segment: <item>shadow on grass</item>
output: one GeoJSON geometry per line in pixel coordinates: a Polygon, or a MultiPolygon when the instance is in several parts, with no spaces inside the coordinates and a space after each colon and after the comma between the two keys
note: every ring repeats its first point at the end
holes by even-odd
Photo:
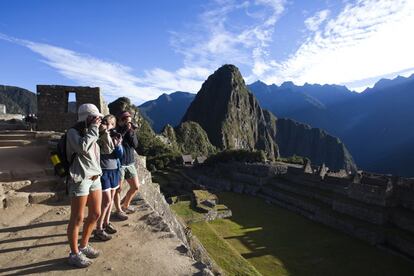
{"type": "Polygon", "coordinates": [[[224,204],[232,210],[233,216],[228,219],[213,221],[211,224],[215,231],[226,240],[264,275],[291,275],[295,276],[322,275],[413,275],[414,269],[414,263],[400,257],[396,256],[329,228],[286,210],[266,203],[259,198],[231,193],[222,193],[218,195],[220,203],[224,204]]]}

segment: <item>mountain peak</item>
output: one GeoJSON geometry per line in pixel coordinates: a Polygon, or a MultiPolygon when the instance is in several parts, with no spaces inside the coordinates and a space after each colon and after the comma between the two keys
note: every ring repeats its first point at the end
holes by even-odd
{"type": "Polygon", "coordinates": [[[292,88],[295,87],[295,84],[291,81],[287,81],[283,82],[280,86],[282,88],[286,88],[284,89],[288,88],[292,88]]]}
{"type": "Polygon", "coordinates": [[[399,75],[393,79],[382,78],[378,81],[377,81],[372,89],[367,89],[369,92],[369,90],[380,89],[388,88],[389,87],[402,84],[408,81],[414,80],[414,74],[410,75],[412,76],[407,77],[401,76],[399,75]]]}
{"type": "MultiPolygon", "coordinates": [[[[182,121],[193,121],[199,123],[202,128],[206,131],[212,144],[222,149],[244,149],[251,150],[258,149],[266,151],[269,157],[273,158],[278,156],[278,148],[273,138],[276,130],[269,127],[263,111],[260,107],[256,99],[249,91],[238,68],[233,65],[224,65],[214,72],[203,84],[200,90],[184,116],[182,121]]],[[[268,116],[271,124],[275,126],[275,120],[274,116],[268,116]]]]}

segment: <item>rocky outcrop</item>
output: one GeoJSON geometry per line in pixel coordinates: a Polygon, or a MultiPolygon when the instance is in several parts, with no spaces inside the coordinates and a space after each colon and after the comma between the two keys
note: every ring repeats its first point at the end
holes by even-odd
{"type": "Polygon", "coordinates": [[[37,113],[37,101],[36,94],[28,90],[18,87],[12,86],[0,85],[0,103],[5,104],[6,106],[7,113],[14,114],[12,113],[21,114],[37,113]]]}
{"type": "Polygon", "coordinates": [[[151,157],[164,154],[169,154],[173,151],[172,147],[164,142],[161,136],[157,136],[146,119],[142,115],[137,107],[131,103],[130,99],[125,97],[121,97],[116,100],[108,105],[110,113],[116,115],[114,116],[119,116],[123,111],[127,111],[131,113],[133,122],[137,127],[136,131],[137,135],[139,141],[137,150],[139,154],[151,157]]]}
{"type": "Polygon", "coordinates": [[[255,97],[249,92],[237,67],[233,65],[224,65],[211,75],[203,84],[201,89],[187,111],[182,120],[183,122],[190,121],[196,122],[206,131],[210,141],[215,146],[221,149],[231,149],[264,150],[270,158],[278,157],[278,148],[275,142],[276,130],[275,118],[272,114],[261,109],[255,97]]]}
{"type": "Polygon", "coordinates": [[[324,163],[332,170],[337,170],[344,169],[348,172],[356,172],[356,166],[351,155],[343,143],[339,139],[328,134],[325,131],[305,125],[289,119],[277,119],[277,130],[276,141],[279,147],[280,155],[286,157],[297,155],[310,158],[313,164],[320,165],[324,163]]]}
{"type": "Polygon", "coordinates": [[[181,123],[178,127],[172,128],[169,124],[165,127],[162,133],[164,136],[168,138],[170,144],[181,153],[186,154],[209,155],[216,152],[216,148],[211,144],[206,133],[200,125],[195,122],[190,121],[181,123]]]}

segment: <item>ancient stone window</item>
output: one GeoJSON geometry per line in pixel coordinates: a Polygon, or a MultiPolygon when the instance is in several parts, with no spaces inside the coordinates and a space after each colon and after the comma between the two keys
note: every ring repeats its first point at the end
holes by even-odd
{"type": "Polygon", "coordinates": [[[76,113],[77,111],[77,107],[76,92],[68,92],[67,95],[67,113],[76,113]]]}

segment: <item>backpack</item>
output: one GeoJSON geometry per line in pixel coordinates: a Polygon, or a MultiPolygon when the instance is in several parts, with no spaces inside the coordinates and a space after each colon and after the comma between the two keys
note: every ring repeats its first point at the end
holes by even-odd
{"type": "MultiPolygon", "coordinates": [[[[76,153],[72,154],[72,155],[69,160],[66,150],[67,138],[67,132],[62,135],[57,144],[55,149],[52,153],[51,159],[54,166],[55,171],[55,175],[62,177],[68,177],[69,175],[69,171],[70,167],[73,163],[76,156],[76,153]]],[[[82,135],[83,137],[81,128],[78,124],[70,128],[76,129],[81,137],[82,135]]]]}

